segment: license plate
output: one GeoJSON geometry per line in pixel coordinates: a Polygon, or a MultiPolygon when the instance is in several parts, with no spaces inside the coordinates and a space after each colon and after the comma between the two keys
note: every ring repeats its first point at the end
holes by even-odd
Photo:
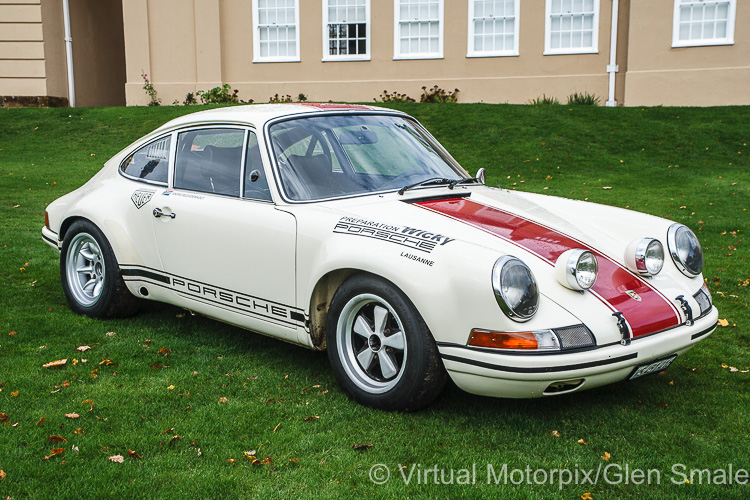
{"type": "Polygon", "coordinates": [[[677,355],[675,354],[668,357],[664,358],[642,365],[638,366],[629,378],[630,381],[647,375],[660,372],[666,370],[677,357],[677,355]]]}

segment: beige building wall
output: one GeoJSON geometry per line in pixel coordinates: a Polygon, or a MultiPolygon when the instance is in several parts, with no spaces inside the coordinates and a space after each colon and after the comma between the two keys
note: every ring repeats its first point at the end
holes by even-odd
{"type": "MultiPolygon", "coordinates": [[[[50,97],[63,98],[62,103],[67,102],[68,90],[62,0],[0,0],[0,96],[22,97],[17,101],[23,104],[33,102],[23,97],[50,97]]],[[[76,105],[81,106],[124,105],[125,62],[121,0],[70,0],[70,9],[75,82],[76,86],[76,105]]],[[[43,99],[42,103],[52,102],[43,99]]]]}
{"type": "Polygon", "coordinates": [[[0,0],[0,96],[30,96],[47,95],[46,74],[42,17],[42,8],[40,0],[0,0]]]}
{"type": "MultiPolygon", "coordinates": [[[[612,0],[600,0],[598,54],[544,55],[544,0],[522,0],[520,16],[520,57],[467,57],[468,0],[444,0],[444,58],[433,60],[394,60],[394,16],[392,0],[371,0],[371,61],[323,62],[322,0],[300,0],[300,62],[272,63],[253,63],[252,5],[250,0],[125,0],[123,6],[127,76],[126,93],[128,106],[148,104],[140,72],[148,74],[164,104],[184,100],[186,93],[213,87],[225,81],[240,91],[240,98],[264,102],[275,94],[296,96],[302,92],[312,101],[371,101],[385,90],[396,91],[418,98],[422,87],[436,84],[447,90],[460,89],[459,100],[463,102],[522,103],[545,94],[565,101],[570,93],[577,91],[595,93],[603,103],[607,100],[609,49],[612,0]]],[[[621,17],[620,25],[627,22],[627,17],[621,17]]]]}
{"type": "Polygon", "coordinates": [[[683,106],[750,105],[750,95],[748,88],[750,81],[750,1],[737,0],[734,45],[671,48],[674,1],[632,0],[630,8],[630,38],[625,88],[625,104],[630,106],[651,105],[683,106]]]}

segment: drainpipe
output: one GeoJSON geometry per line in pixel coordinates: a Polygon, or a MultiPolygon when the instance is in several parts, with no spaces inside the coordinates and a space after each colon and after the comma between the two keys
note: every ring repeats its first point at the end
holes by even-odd
{"type": "Polygon", "coordinates": [[[72,39],[70,25],[69,0],[63,0],[64,41],[65,40],[67,67],[69,107],[75,107],[75,88],[73,66],[72,39]]]}
{"type": "Polygon", "coordinates": [[[620,70],[616,63],[617,49],[617,32],[618,22],[619,0],[612,0],[611,40],[610,41],[610,60],[607,66],[607,71],[609,74],[609,90],[608,99],[606,102],[606,107],[614,107],[618,105],[615,99],[615,83],[616,73],[620,70]]]}

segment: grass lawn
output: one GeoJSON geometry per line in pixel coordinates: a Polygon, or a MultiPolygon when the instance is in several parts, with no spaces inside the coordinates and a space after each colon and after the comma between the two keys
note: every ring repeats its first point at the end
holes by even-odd
{"type": "Polygon", "coordinates": [[[161,498],[171,497],[354,498],[534,497],[571,499],[591,492],[591,498],[749,498],[750,485],[708,484],[706,473],[684,482],[691,469],[709,469],[714,484],[720,477],[715,470],[750,469],[750,372],[750,315],[747,308],[750,273],[746,241],[750,203],[750,107],[702,108],[619,108],[477,104],[435,105],[392,105],[416,116],[471,173],[485,166],[488,184],[627,207],[685,223],[700,237],[706,257],[704,273],[721,316],[729,322],[672,366],[666,374],[561,397],[533,400],[500,400],[469,395],[449,385],[436,402],[417,414],[384,413],[353,404],[338,390],[324,353],[312,352],[159,304],[143,303],[140,314],[127,320],[99,321],[73,315],[61,290],[58,255],[42,242],[45,204],[85,183],[114,153],[167,120],[201,107],[62,109],[0,109],[0,414],[0,499],[74,497],[161,498]],[[598,484],[558,485],[559,474],[544,484],[512,484],[525,476],[528,466],[537,482],[552,469],[579,470],[578,482],[600,473],[598,484]],[[390,481],[376,486],[368,476],[377,463],[390,468],[390,481]],[[42,368],[42,364],[67,357],[64,367],[42,368]],[[468,480],[476,484],[435,485],[435,465],[438,482],[468,480]],[[642,478],[633,469],[658,471],[642,478]],[[266,463],[253,463],[247,453],[266,463]],[[108,459],[120,454],[122,464],[108,459]]]}

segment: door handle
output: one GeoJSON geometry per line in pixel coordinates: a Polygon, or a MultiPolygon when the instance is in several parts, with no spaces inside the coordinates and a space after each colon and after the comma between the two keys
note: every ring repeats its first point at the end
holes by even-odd
{"type": "Polygon", "coordinates": [[[175,215],[177,214],[168,212],[163,212],[161,208],[154,208],[152,213],[155,218],[159,218],[163,216],[166,217],[173,219],[177,216],[175,215]]]}

